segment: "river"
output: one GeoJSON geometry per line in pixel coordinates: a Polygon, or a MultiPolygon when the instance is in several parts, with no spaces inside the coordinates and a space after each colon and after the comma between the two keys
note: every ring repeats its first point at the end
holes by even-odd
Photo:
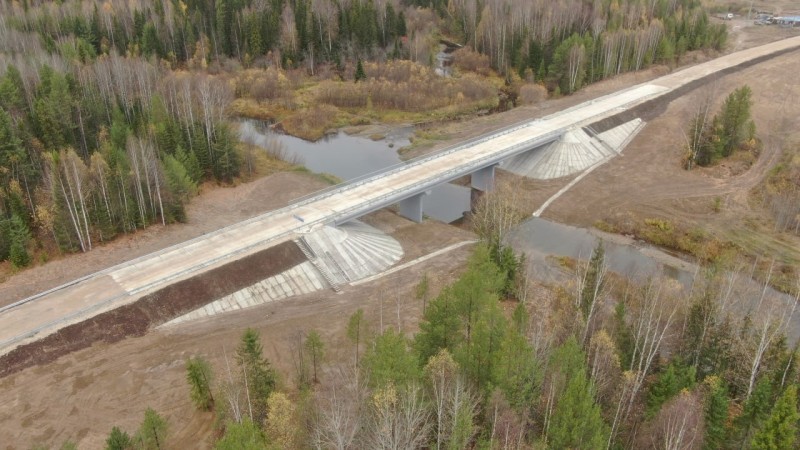
{"type": "MultiPolygon", "coordinates": [[[[588,259],[599,240],[603,240],[607,264],[612,271],[629,277],[665,276],[677,280],[687,289],[691,286],[696,270],[696,266],[651,246],[628,239],[553,222],[539,218],[530,218],[508,233],[507,241],[519,252],[524,252],[539,276],[557,275],[557,271],[547,259],[551,256],[588,259]]],[[[241,137],[261,146],[279,142],[287,156],[315,172],[332,174],[346,181],[403,163],[396,151],[409,143],[413,128],[398,128],[379,141],[338,132],[313,143],[288,135],[273,133],[265,124],[255,121],[241,121],[240,130],[241,137]]],[[[434,189],[423,201],[423,210],[427,216],[449,223],[461,218],[470,207],[470,188],[446,183],[434,189]]],[[[793,343],[800,337],[800,312],[795,314],[787,332],[793,343]]],[[[778,301],[793,302],[791,297],[768,288],[767,294],[778,301]]],[[[752,282],[754,290],[761,289],[752,282]]]]}
{"type": "MultiPolygon", "coordinates": [[[[240,122],[240,134],[242,138],[259,145],[265,146],[268,142],[278,142],[289,157],[314,172],[331,174],[346,181],[371,173],[380,171],[403,162],[397,154],[397,150],[410,144],[410,137],[413,132],[411,127],[396,129],[381,140],[373,140],[365,137],[350,135],[340,131],[335,134],[328,135],[316,142],[310,142],[293,136],[271,132],[266,125],[256,121],[248,121],[240,122]]],[[[423,211],[428,216],[447,223],[459,220],[470,207],[470,189],[459,185],[446,184],[435,188],[423,199],[423,211]]]]}

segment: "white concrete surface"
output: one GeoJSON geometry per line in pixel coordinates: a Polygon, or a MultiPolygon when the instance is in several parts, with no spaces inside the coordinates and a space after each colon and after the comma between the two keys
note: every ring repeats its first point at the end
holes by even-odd
{"type": "Polygon", "coordinates": [[[581,127],[573,127],[567,130],[562,137],[551,143],[506,160],[501,164],[501,168],[517,174],[535,179],[544,180],[559,178],[575,174],[619,154],[635,135],[642,129],[644,122],[637,118],[602,133],[591,135],[581,127]]]}
{"type": "Polygon", "coordinates": [[[178,317],[162,325],[166,327],[199,319],[230,311],[234,311],[282,299],[323,289],[327,284],[311,263],[306,261],[278,275],[269,278],[231,294],[184,315],[178,317]]]}
{"type": "Polygon", "coordinates": [[[403,257],[403,250],[399,243],[391,237],[370,226],[358,221],[352,221],[335,228],[326,226],[301,238],[327,272],[332,275],[333,282],[338,285],[349,283],[382,272],[393,265],[403,257]]]}
{"type": "Polygon", "coordinates": [[[307,246],[309,260],[281,273],[219,299],[203,307],[178,317],[162,325],[166,327],[227,312],[234,311],[323,289],[378,275],[401,259],[403,255],[402,247],[396,240],[377,229],[358,221],[353,221],[336,228],[327,226],[321,227],[297,239],[304,241],[297,244],[307,246]],[[345,269],[332,281],[326,277],[320,269],[331,272],[334,265],[345,269]]]}
{"type": "Polygon", "coordinates": [[[355,182],[286,207],[225,228],[198,238],[105,270],[0,309],[0,354],[6,353],[15,347],[50,334],[67,325],[134,301],[149,292],[289,239],[325,223],[343,222],[431,187],[487,165],[487,161],[502,160],[572,127],[580,127],[669,92],[690,82],[733,66],[780,51],[793,50],[800,47],[800,36],[730,54],[625,90],[590,101],[569,109],[469,143],[376,176],[355,182]]]}

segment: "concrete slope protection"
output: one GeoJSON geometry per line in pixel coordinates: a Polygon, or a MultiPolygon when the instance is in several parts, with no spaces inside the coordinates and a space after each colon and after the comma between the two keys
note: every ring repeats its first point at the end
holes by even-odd
{"type": "Polygon", "coordinates": [[[559,178],[571,175],[591,167],[600,162],[611,158],[622,152],[625,147],[645,125],[641,119],[637,118],[602,133],[595,133],[590,126],[582,128],[577,127],[566,130],[559,139],[551,143],[511,158],[501,163],[501,168],[516,174],[539,180],[546,180],[559,178]]]}
{"type": "Polygon", "coordinates": [[[284,208],[264,214],[195,239],[102,271],[0,309],[0,355],[18,346],[51,334],[63,327],[133,302],[148,293],[283,242],[326,224],[340,224],[424,192],[432,187],[499,163],[511,157],[556,140],[569,128],[586,126],[622,113],[659,97],[668,99],[709,76],[761,61],[778,54],[796,50],[800,45],[800,36],[733,53],[597,99],[540,119],[516,125],[429,156],[416,159],[381,172],[364,177],[302,199],[284,208]]]}
{"type": "Polygon", "coordinates": [[[250,285],[188,313],[167,322],[162,326],[170,326],[233,311],[312,292],[330,287],[336,290],[338,286],[376,275],[392,266],[402,258],[403,252],[399,242],[377,229],[360,221],[354,220],[337,228],[325,226],[299,238],[295,242],[305,255],[308,260],[280,273],[250,285]]]}

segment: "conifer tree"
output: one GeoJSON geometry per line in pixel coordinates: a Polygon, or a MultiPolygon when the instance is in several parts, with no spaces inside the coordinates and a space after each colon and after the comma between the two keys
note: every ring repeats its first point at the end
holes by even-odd
{"type": "Polygon", "coordinates": [[[133,443],[131,438],[128,433],[115,426],[114,426],[109,436],[106,441],[106,450],[127,450],[131,448],[133,443]]]}
{"type": "Polygon", "coordinates": [[[210,410],[213,406],[214,400],[211,388],[212,376],[211,367],[204,358],[199,356],[188,359],[186,363],[186,374],[190,389],[190,395],[192,400],[196,407],[202,410],[210,410]]]}
{"type": "Polygon", "coordinates": [[[648,394],[647,405],[647,414],[651,417],[655,415],[664,403],[679,393],[683,389],[693,387],[695,380],[695,368],[684,364],[680,361],[672,360],[664,372],[660,374],[657,382],[652,385],[648,394]]]}
{"type": "Polygon", "coordinates": [[[9,259],[14,267],[21,268],[27,266],[30,262],[30,257],[27,250],[28,244],[31,238],[30,233],[26,224],[17,214],[12,215],[10,231],[10,240],[9,259]]]}
{"type": "Polygon", "coordinates": [[[138,444],[140,448],[148,450],[160,450],[166,448],[165,443],[168,430],[168,425],[165,419],[160,416],[156,411],[151,408],[147,408],[145,412],[144,419],[134,440],[134,442],[138,444]]]}
{"type": "Polygon", "coordinates": [[[360,58],[357,62],[356,71],[355,70],[354,80],[356,83],[360,81],[366,80],[366,74],[361,60],[360,58]]]}
{"type": "Polygon", "coordinates": [[[609,433],[609,427],[603,420],[599,405],[595,402],[593,385],[587,374],[587,367],[584,354],[574,337],[570,337],[566,342],[555,350],[551,359],[552,370],[565,378],[563,391],[557,397],[557,402],[554,408],[547,434],[548,448],[590,448],[594,449],[605,448],[609,433]]]}
{"type": "Polygon", "coordinates": [[[317,331],[311,331],[307,336],[305,344],[306,353],[311,360],[313,373],[313,382],[318,384],[318,368],[321,363],[324,356],[324,344],[321,337],[317,331]]]}
{"type": "Polygon", "coordinates": [[[259,333],[255,329],[249,328],[244,332],[236,354],[237,361],[242,372],[243,381],[247,388],[249,401],[252,406],[254,422],[261,423],[267,415],[266,402],[276,385],[276,375],[268,360],[264,356],[259,333]]]}
{"type": "Polygon", "coordinates": [[[778,399],[773,408],[770,416],[767,420],[764,425],[754,436],[751,443],[752,450],[779,450],[796,448],[794,444],[797,436],[797,425],[800,418],[797,407],[797,385],[791,384],[778,399]]]}
{"type": "Polygon", "coordinates": [[[718,377],[712,376],[705,380],[709,390],[707,395],[705,409],[705,432],[704,449],[712,450],[723,448],[727,437],[727,430],[726,426],[728,415],[728,409],[729,403],[726,389],[722,382],[718,377]]]}

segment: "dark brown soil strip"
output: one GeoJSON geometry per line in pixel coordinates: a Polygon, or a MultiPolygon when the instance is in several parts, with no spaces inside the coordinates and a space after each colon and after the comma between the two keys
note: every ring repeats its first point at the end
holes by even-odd
{"type": "Polygon", "coordinates": [[[714,73],[693,81],[670,92],[612,116],[603,119],[589,126],[597,133],[601,133],[634,119],[639,118],[645,121],[650,121],[664,113],[670,102],[719,78],[784,54],[797,51],[796,47],[761,56],[714,73]]]}
{"type": "Polygon", "coordinates": [[[79,323],[68,326],[40,340],[18,347],[0,358],[0,378],[32,366],[49,363],[69,353],[88,347],[97,342],[114,343],[131,336],[142,336],[150,329],[255,283],[302,263],[306,258],[294,242],[288,241],[212,270],[172,284],[145,296],[132,303],[98,315],[79,323]]]}

